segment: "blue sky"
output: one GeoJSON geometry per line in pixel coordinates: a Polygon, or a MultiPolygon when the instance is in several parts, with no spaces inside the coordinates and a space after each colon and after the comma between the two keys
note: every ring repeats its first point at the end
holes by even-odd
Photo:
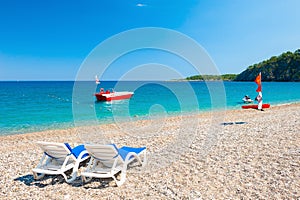
{"type": "MultiPolygon", "coordinates": [[[[287,51],[294,51],[300,47],[300,1],[296,0],[223,0],[189,0],[185,1],[141,0],[62,1],[55,0],[35,1],[12,1],[0,1],[0,80],[74,80],[81,65],[84,60],[94,48],[102,42],[118,33],[135,28],[152,27],[161,27],[178,31],[190,37],[200,44],[208,53],[222,74],[227,73],[239,73],[250,65],[287,51]]],[[[114,63],[117,67],[112,67],[105,73],[104,78],[109,79],[116,79],[126,71],[139,65],[146,65],[150,62],[171,66],[180,71],[182,76],[195,75],[195,71],[183,61],[168,54],[149,50],[145,50],[133,55],[124,56],[114,63]],[[183,70],[177,65],[186,66],[183,70]]],[[[167,73],[162,77],[166,79],[177,78],[167,73]]],[[[146,75],[139,71],[141,77],[146,75]]]]}

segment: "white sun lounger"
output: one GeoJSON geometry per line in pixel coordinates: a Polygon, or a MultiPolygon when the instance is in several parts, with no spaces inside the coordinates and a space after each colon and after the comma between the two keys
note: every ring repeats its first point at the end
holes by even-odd
{"type": "Polygon", "coordinates": [[[89,158],[88,152],[85,150],[84,145],[80,145],[72,149],[68,143],[63,143],[41,142],[37,142],[37,144],[44,152],[42,157],[37,167],[32,170],[34,178],[37,180],[43,178],[45,174],[54,175],[61,175],[65,178],[66,182],[70,183],[76,179],[79,166],[79,164],[89,158]],[[68,178],[65,172],[69,170],[73,170],[70,178],[68,178]]]}
{"type": "Polygon", "coordinates": [[[126,177],[127,165],[136,159],[143,167],[146,163],[146,147],[136,148],[128,147],[124,146],[124,147],[118,149],[114,144],[105,145],[95,144],[86,144],[85,147],[90,154],[91,158],[85,171],[82,172],[81,175],[83,183],[90,181],[93,177],[98,178],[113,178],[117,185],[117,186],[121,186],[125,181],[126,177]],[[114,176],[121,171],[120,181],[114,176]],[[140,158],[143,154],[143,159],[140,158]]]}

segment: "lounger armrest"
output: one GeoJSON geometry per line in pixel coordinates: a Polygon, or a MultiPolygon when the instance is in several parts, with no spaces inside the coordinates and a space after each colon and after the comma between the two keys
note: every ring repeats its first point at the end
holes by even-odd
{"type": "Polygon", "coordinates": [[[135,152],[128,152],[128,153],[125,158],[124,161],[124,162],[128,164],[129,163],[135,159],[132,158],[134,158],[144,167],[146,163],[146,148],[141,148],[139,154],[138,154],[135,152]],[[140,158],[141,154],[145,155],[143,157],[143,159],[140,158]]]}
{"type": "Polygon", "coordinates": [[[85,150],[81,151],[82,152],[78,155],[77,159],[80,160],[84,160],[90,157],[90,156],[87,150],[85,150]]]}
{"type": "Polygon", "coordinates": [[[127,163],[133,158],[131,157],[136,157],[134,158],[138,159],[138,155],[137,154],[133,152],[129,152],[126,156],[126,158],[124,160],[125,163],[127,163]]]}

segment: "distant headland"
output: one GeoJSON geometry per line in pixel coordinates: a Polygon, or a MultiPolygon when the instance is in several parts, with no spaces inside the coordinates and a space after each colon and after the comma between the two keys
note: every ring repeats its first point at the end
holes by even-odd
{"type": "Polygon", "coordinates": [[[212,75],[196,75],[188,77],[183,80],[192,81],[204,81],[202,80],[209,81],[219,80],[230,81],[253,81],[259,72],[262,72],[262,81],[269,81],[292,82],[296,82],[300,81],[300,48],[293,53],[289,51],[282,54],[278,56],[274,56],[269,59],[256,64],[250,66],[245,70],[239,74],[234,74],[212,75]]]}

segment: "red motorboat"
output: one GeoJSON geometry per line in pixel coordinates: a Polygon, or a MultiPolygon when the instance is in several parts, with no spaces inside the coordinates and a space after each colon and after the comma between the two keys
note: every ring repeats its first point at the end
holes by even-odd
{"type": "Polygon", "coordinates": [[[127,99],[131,98],[134,93],[132,92],[125,91],[119,92],[118,92],[107,90],[105,92],[103,88],[101,88],[99,93],[95,93],[94,95],[95,95],[98,101],[105,101],[120,100],[127,99]]]}
{"type": "MultiPolygon", "coordinates": [[[[258,105],[254,104],[250,104],[252,105],[243,105],[242,108],[245,109],[252,109],[250,108],[254,109],[258,109],[258,105]]],[[[270,108],[270,104],[262,104],[262,108],[270,108]]]]}

